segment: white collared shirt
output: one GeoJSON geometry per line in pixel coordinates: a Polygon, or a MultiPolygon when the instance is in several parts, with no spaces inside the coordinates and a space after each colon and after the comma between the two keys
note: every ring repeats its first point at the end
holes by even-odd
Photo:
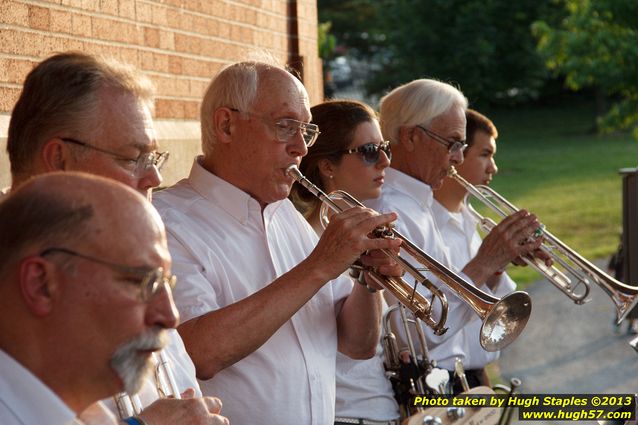
{"type": "MultiPolygon", "coordinates": [[[[433,194],[430,186],[395,169],[387,168],[385,174],[385,182],[381,197],[370,201],[365,201],[366,205],[380,212],[396,212],[398,216],[396,227],[398,231],[433,258],[456,273],[468,283],[472,283],[468,277],[460,271],[463,267],[454,267],[449,250],[432,215],[433,194]]],[[[439,336],[435,335],[430,327],[424,327],[431,359],[436,361],[438,367],[453,371],[456,357],[461,358],[466,369],[473,368],[468,357],[470,350],[466,333],[477,326],[480,328],[481,323],[478,315],[448,287],[431,274],[425,275],[446,294],[448,303],[447,332],[439,336]]],[[[419,284],[418,291],[429,298],[431,293],[419,284]]],[[[435,317],[439,317],[439,303],[435,302],[433,308],[435,317]]],[[[478,345],[478,330],[474,337],[478,345]]]]}
{"type": "MultiPolygon", "coordinates": [[[[473,259],[481,245],[482,241],[477,229],[478,221],[470,212],[464,203],[460,212],[456,213],[449,211],[435,199],[432,204],[432,211],[433,215],[447,248],[451,263],[455,266],[455,270],[462,268],[473,259]]],[[[459,338],[465,339],[464,344],[467,348],[464,365],[468,369],[475,369],[482,368],[487,364],[498,359],[500,352],[488,352],[481,347],[478,336],[480,331],[480,321],[474,320],[460,332],[459,338]]],[[[498,282],[494,290],[490,290],[486,285],[481,286],[482,291],[500,298],[516,289],[516,285],[507,274],[503,273],[499,277],[498,282]]]]}
{"type": "Polygon", "coordinates": [[[73,424],[76,414],[48,387],[38,378],[14,359],[2,350],[0,350],[0,424],[5,425],[33,425],[37,424],[56,425],[66,425],[73,424]]]}
{"type": "MultiPolygon", "coordinates": [[[[156,194],[154,201],[167,227],[169,247],[173,260],[173,272],[179,277],[174,296],[184,322],[209,312],[235,303],[262,289],[305,259],[315,246],[318,239],[314,231],[287,199],[270,204],[262,211],[258,202],[243,191],[205,170],[196,159],[189,176],[172,187],[156,194]]],[[[335,397],[335,361],[337,349],[336,317],[340,303],[352,290],[352,281],[347,278],[340,278],[326,285],[256,351],[218,373],[209,381],[199,381],[204,394],[220,397],[223,403],[223,413],[233,424],[327,424],[333,422],[335,397]]]]}

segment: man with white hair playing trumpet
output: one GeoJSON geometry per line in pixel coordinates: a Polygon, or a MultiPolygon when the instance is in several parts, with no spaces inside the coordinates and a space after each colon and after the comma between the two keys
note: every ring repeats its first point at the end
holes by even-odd
{"type": "MultiPolygon", "coordinates": [[[[396,211],[399,216],[397,227],[400,232],[436,260],[482,290],[489,293],[486,282],[513,260],[538,248],[541,240],[529,238],[541,225],[534,215],[522,210],[503,220],[484,240],[475,256],[465,264],[454,264],[435,220],[432,208],[434,200],[432,192],[440,188],[451,167],[463,162],[465,149],[467,100],[460,91],[448,84],[428,79],[419,79],[403,85],[393,90],[380,100],[380,123],[384,138],[392,143],[393,161],[386,171],[385,184],[381,197],[365,204],[380,211],[396,211]]],[[[439,280],[432,279],[446,293],[449,304],[447,322],[448,332],[438,336],[428,329],[426,333],[431,358],[442,368],[447,369],[452,377],[457,357],[465,361],[467,353],[465,333],[471,329],[466,326],[477,319],[476,314],[439,280]]],[[[472,386],[480,385],[482,372],[470,371],[470,381],[474,381],[472,386]]],[[[478,335],[469,335],[478,344],[478,335]]],[[[425,288],[420,287],[419,291],[428,292],[425,288]]]]}

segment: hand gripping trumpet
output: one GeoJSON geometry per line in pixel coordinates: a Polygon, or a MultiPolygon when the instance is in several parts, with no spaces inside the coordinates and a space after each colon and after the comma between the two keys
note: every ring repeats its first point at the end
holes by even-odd
{"type": "MultiPolygon", "coordinates": [[[[541,261],[531,256],[524,256],[523,260],[529,265],[545,276],[549,281],[577,304],[582,304],[586,302],[590,289],[591,281],[595,283],[610,297],[616,308],[617,316],[617,323],[620,323],[638,302],[638,287],[627,285],[611,277],[576,252],[544,228],[540,235],[542,242],[540,249],[553,259],[554,265],[548,267],[541,261]],[[577,294],[576,290],[582,284],[583,289],[577,294]]],[[[473,196],[501,217],[504,218],[518,211],[516,207],[495,191],[488,186],[471,184],[458,174],[453,166],[448,175],[455,180],[473,196]]],[[[493,220],[484,217],[477,212],[468,203],[468,209],[479,220],[482,228],[489,232],[496,224],[493,220]]]]}
{"type": "MultiPolygon", "coordinates": [[[[480,344],[488,351],[498,351],[513,342],[523,330],[531,312],[531,300],[527,293],[516,291],[500,299],[487,294],[466,281],[431,257],[394,229],[385,227],[375,230],[374,237],[397,237],[402,240],[401,249],[411,256],[429,271],[435,275],[476,312],[483,322],[480,334],[480,344]]],[[[445,294],[431,282],[415,267],[401,257],[387,250],[382,251],[394,260],[409,274],[415,279],[414,287],[401,278],[384,276],[373,272],[368,272],[374,280],[390,292],[438,335],[442,334],[447,330],[444,326],[447,318],[448,301],[445,294]],[[415,290],[418,284],[424,285],[432,294],[431,302],[415,290]],[[441,310],[439,319],[433,318],[432,304],[435,298],[440,302],[441,310]]],[[[286,173],[322,201],[322,212],[324,206],[337,213],[356,206],[364,206],[360,202],[346,192],[336,191],[328,195],[304,177],[295,164],[287,168],[286,173]]],[[[321,213],[323,225],[328,221],[327,214],[321,213]]]]}

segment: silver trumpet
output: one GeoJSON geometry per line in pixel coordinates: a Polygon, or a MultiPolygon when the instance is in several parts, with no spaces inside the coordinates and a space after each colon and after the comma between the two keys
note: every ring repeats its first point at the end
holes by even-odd
{"type": "MultiPolygon", "coordinates": [[[[162,350],[157,353],[153,353],[152,357],[155,363],[154,378],[158,398],[165,398],[170,397],[180,399],[181,397],[180,392],[175,380],[171,367],[170,362],[162,350]]],[[[114,400],[117,407],[120,419],[124,419],[133,416],[139,415],[144,408],[138,394],[130,394],[123,392],[114,396],[114,400]]]]}
{"type": "MultiPolygon", "coordinates": [[[[518,291],[507,295],[501,299],[495,298],[472,285],[427,254],[397,231],[388,227],[380,227],[374,233],[375,237],[393,238],[397,237],[402,240],[401,249],[412,257],[428,270],[435,275],[476,312],[483,322],[479,336],[482,347],[488,351],[496,351],[505,347],[515,340],[525,327],[531,312],[531,299],[527,293],[518,291]]],[[[386,250],[382,251],[399,264],[403,269],[415,279],[415,285],[411,285],[401,278],[384,276],[372,271],[368,271],[371,278],[390,292],[438,335],[442,334],[448,329],[444,327],[447,316],[448,303],[445,294],[430,281],[416,268],[400,256],[386,250]],[[433,295],[429,301],[416,290],[418,284],[424,285],[433,295]],[[441,304],[439,319],[433,317],[432,305],[435,299],[441,304]]],[[[346,192],[336,191],[328,195],[304,177],[295,164],[287,168],[286,173],[322,201],[322,222],[325,226],[328,221],[328,209],[338,213],[356,206],[364,205],[346,192]]]]}
{"type": "MultiPolygon", "coordinates": [[[[638,302],[638,287],[627,285],[613,278],[594,265],[545,229],[541,234],[542,240],[541,250],[553,259],[554,265],[548,267],[540,260],[530,255],[523,256],[523,260],[529,265],[545,276],[549,281],[577,304],[582,304],[588,301],[587,297],[590,291],[591,282],[595,283],[610,297],[616,308],[618,325],[638,302]]],[[[468,192],[501,217],[504,218],[520,210],[488,186],[471,184],[458,174],[453,166],[448,175],[465,188],[468,192]]],[[[468,203],[468,208],[480,222],[483,229],[489,232],[496,224],[493,220],[484,217],[477,212],[468,203]]]]}

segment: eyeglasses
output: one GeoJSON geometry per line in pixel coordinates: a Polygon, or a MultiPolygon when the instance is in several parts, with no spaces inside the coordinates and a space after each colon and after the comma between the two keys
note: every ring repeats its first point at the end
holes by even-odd
{"type": "Polygon", "coordinates": [[[448,149],[448,153],[452,154],[461,151],[465,150],[468,146],[465,140],[461,141],[449,140],[419,125],[415,126],[422,130],[435,141],[443,145],[448,149]]]}
{"type": "Polygon", "coordinates": [[[160,153],[155,151],[141,154],[135,159],[125,157],[116,153],[92,145],[72,138],[65,137],[61,137],[60,140],[69,143],[81,146],[105,154],[109,155],[120,161],[126,162],[124,167],[134,177],[140,177],[143,175],[154,166],[160,172],[169,157],[169,152],[165,151],[160,153]]]}
{"type": "Polygon", "coordinates": [[[234,108],[229,108],[231,111],[254,116],[269,124],[274,124],[275,132],[278,141],[284,143],[288,143],[290,139],[296,135],[301,131],[302,136],[307,147],[313,146],[320,133],[319,128],[316,124],[308,123],[289,118],[285,118],[279,119],[274,122],[270,119],[254,113],[244,111],[234,108]]]}
{"type": "Polygon", "coordinates": [[[372,165],[377,164],[380,158],[380,151],[383,151],[389,160],[393,159],[390,145],[390,141],[385,141],[379,144],[371,143],[362,145],[356,148],[351,149],[342,151],[342,153],[349,154],[356,153],[360,153],[364,162],[368,165],[372,165]]]}
{"type": "Polygon", "coordinates": [[[76,257],[106,266],[119,273],[139,279],[139,283],[141,291],[141,297],[142,301],[147,301],[161,289],[166,285],[170,290],[174,289],[177,279],[175,275],[165,276],[164,269],[160,267],[153,269],[138,267],[133,267],[111,263],[91,256],[81,254],[69,249],[57,247],[52,247],[42,251],[39,255],[43,257],[56,252],[65,254],[76,257]]]}

